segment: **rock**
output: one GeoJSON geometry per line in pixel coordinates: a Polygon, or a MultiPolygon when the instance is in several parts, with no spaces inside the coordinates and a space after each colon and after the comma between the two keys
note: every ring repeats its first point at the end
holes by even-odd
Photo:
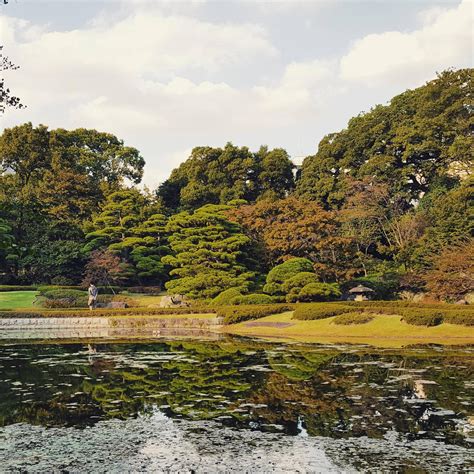
{"type": "Polygon", "coordinates": [[[463,299],[461,299],[457,301],[453,304],[460,305],[465,305],[469,304],[467,300],[463,299]]]}
{"type": "Polygon", "coordinates": [[[163,308],[186,307],[189,307],[190,305],[189,301],[188,301],[186,296],[177,294],[175,295],[171,295],[165,296],[161,299],[160,303],[160,307],[163,308]]]}
{"type": "Polygon", "coordinates": [[[128,307],[127,303],[126,302],[114,301],[113,302],[107,303],[106,308],[111,309],[123,309],[128,307]]]}

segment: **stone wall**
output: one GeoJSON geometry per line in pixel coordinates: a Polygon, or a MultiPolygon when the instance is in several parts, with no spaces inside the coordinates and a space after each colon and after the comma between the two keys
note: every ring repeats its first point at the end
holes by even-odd
{"type": "Polygon", "coordinates": [[[18,318],[0,319],[0,339],[62,338],[106,337],[129,337],[171,335],[171,333],[192,335],[190,334],[202,335],[220,327],[222,323],[222,318],[177,318],[139,317],[132,317],[109,318],[98,317],[64,318],[18,318]]]}

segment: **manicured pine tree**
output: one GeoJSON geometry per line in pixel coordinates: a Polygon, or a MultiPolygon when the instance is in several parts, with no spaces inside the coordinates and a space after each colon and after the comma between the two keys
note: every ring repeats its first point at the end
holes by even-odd
{"type": "Polygon", "coordinates": [[[239,225],[231,222],[224,216],[223,212],[229,210],[229,206],[217,205],[207,205],[193,212],[184,211],[171,217],[167,225],[167,230],[170,235],[169,240],[173,255],[164,257],[163,262],[169,264],[173,269],[169,272],[173,278],[166,285],[167,289],[173,293],[184,294],[192,298],[213,298],[224,290],[233,287],[249,288],[256,275],[255,269],[256,265],[251,256],[251,240],[243,234],[239,225]]]}
{"type": "Polygon", "coordinates": [[[161,283],[167,274],[166,267],[161,261],[162,256],[171,253],[166,244],[166,235],[165,228],[167,217],[161,214],[154,214],[147,216],[148,212],[153,212],[153,208],[148,201],[147,197],[134,188],[113,193],[109,197],[103,210],[93,222],[94,231],[88,233],[86,237],[88,241],[86,247],[88,251],[100,248],[105,248],[116,255],[120,256],[124,261],[131,265],[131,270],[130,278],[138,279],[139,283],[161,283]]]}

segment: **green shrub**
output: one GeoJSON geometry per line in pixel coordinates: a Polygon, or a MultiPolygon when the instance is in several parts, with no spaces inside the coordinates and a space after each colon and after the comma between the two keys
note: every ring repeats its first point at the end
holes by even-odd
{"type": "Polygon", "coordinates": [[[159,315],[183,315],[203,313],[215,313],[215,310],[205,307],[199,307],[176,308],[135,308],[113,309],[105,309],[100,308],[93,311],[86,309],[69,309],[53,311],[39,310],[18,311],[12,310],[8,311],[0,310],[0,318],[31,318],[54,317],[70,317],[74,318],[85,317],[103,317],[126,316],[138,316],[136,317],[159,315]]]}
{"type": "Polygon", "coordinates": [[[300,290],[307,285],[311,283],[318,283],[317,275],[312,272],[300,272],[282,283],[281,287],[283,292],[288,294],[291,290],[296,289],[300,290]]]}
{"type": "Polygon", "coordinates": [[[263,287],[263,292],[272,295],[283,295],[282,285],[277,283],[271,282],[273,283],[266,283],[263,287]]]}
{"type": "Polygon", "coordinates": [[[36,291],[38,287],[34,286],[29,286],[9,285],[0,285],[0,292],[4,292],[23,291],[36,291]]]}
{"type": "Polygon", "coordinates": [[[47,292],[57,290],[70,290],[85,291],[85,287],[75,286],[69,286],[49,285],[41,285],[37,287],[37,289],[41,295],[42,295],[47,292]]]}
{"type": "MultiPolygon", "coordinates": [[[[132,287],[127,287],[126,290],[130,293],[144,294],[151,295],[157,295],[161,293],[161,287],[155,286],[136,286],[132,287]]],[[[103,293],[105,293],[104,290],[103,293]]],[[[115,292],[115,287],[114,290],[115,292]]]]}
{"type": "Polygon", "coordinates": [[[445,323],[447,323],[468,326],[474,326],[474,313],[472,312],[452,310],[453,311],[446,312],[443,317],[445,323]]]}
{"type": "Polygon", "coordinates": [[[65,286],[72,286],[74,285],[74,281],[71,279],[67,277],[61,276],[56,276],[58,277],[54,277],[51,279],[51,283],[52,285],[65,286]]]}
{"type": "Polygon", "coordinates": [[[253,305],[268,304],[272,304],[274,301],[272,297],[268,295],[264,294],[250,294],[248,295],[238,296],[233,298],[231,301],[231,304],[236,305],[253,305]]]}
{"type": "Polygon", "coordinates": [[[323,319],[354,311],[354,309],[343,304],[331,303],[311,303],[309,304],[298,304],[293,314],[293,319],[302,320],[314,320],[323,319]]]}
{"type": "Polygon", "coordinates": [[[228,306],[217,309],[217,316],[223,318],[225,324],[235,324],[244,321],[261,318],[269,315],[281,313],[287,311],[291,311],[293,308],[289,305],[274,304],[272,305],[250,305],[228,306]]]}
{"type": "Polygon", "coordinates": [[[370,308],[371,307],[405,308],[434,309],[463,311],[474,312],[473,306],[467,305],[456,305],[445,303],[426,303],[407,301],[403,300],[389,301],[378,300],[376,301],[348,301],[343,303],[352,306],[357,306],[370,308]]]}
{"type": "Polygon", "coordinates": [[[312,262],[308,259],[304,258],[292,258],[279,265],[275,267],[268,273],[266,281],[268,283],[274,283],[281,284],[299,273],[304,272],[313,272],[313,266],[312,262]]]}
{"type": "Polygon", "coordinates": [[[75,299],[87,296],[86,292],[82,290],[72,289],[48,289],[50,290],[40,292],[42,296],[48,299],[61,299],[59,298],[75,299]]]}
{"type": "Polygon", "coordinates": [[[304,286],[299,292],[297,296],[297,301],[301,302],[324,301],[333,300],[339,298],[341,294],[338,283],[329,284],[317,282],[319,283],[310,283],[304,286]]]}
{"type": "Polygon", "coordinates": [[[350,312],[336,316],[333,322],[338,325],[342,325],[363,324],[368,323],[374,319],[374,315],[366,313],[350,312]]]}
{"type": "Polygon", "coordinates": [[[419,313],[407,314],[403,315],[402,320],[411,325],[424,326],[430,327],[439,325],[443,323],[443,317],[442,313],[438,312],[432,312],[430,313],[419,313]]]}
{"type": "Polygon", "coordinates": [[[211,303],[216,306],[229,305],[232,299],[236,297],[242,296],[242,293],[240,288],[228,288],[230,289],[225,290],[213,299],[211,303]]]}

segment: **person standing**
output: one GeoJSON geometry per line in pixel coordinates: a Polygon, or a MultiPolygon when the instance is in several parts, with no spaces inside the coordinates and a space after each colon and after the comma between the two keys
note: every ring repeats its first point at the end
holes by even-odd
{"type": "Polygon", "coordinates": [[[91,310],[95,309],[98,295],[98,290],[96,286],[92,283],[89,285],[88,292],[88,297],[89,295],[88,301],[88,305],[90,309],[91,310]]]}

